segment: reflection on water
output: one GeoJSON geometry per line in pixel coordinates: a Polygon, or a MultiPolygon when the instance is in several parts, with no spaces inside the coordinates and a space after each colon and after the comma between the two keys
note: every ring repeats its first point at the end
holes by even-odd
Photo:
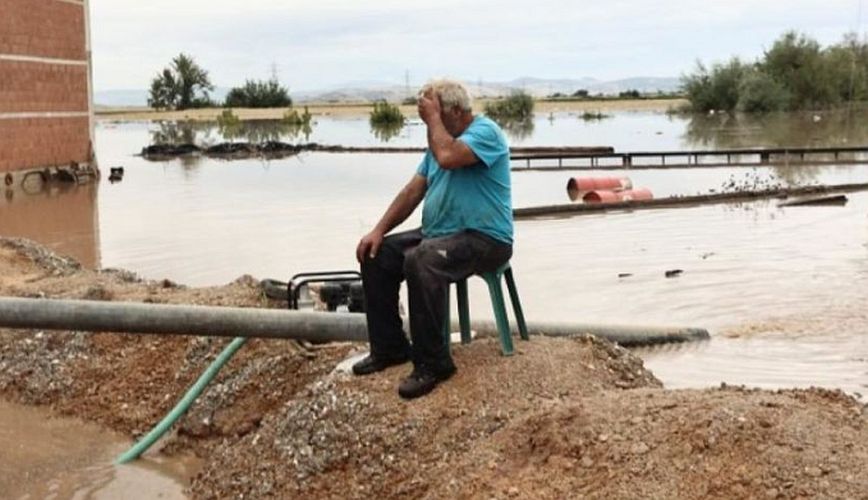
{"type": "Polygon", "coordinates": [[[380,141],[384,143],[388,143],[392,139],[398,136],[406,125],[403,123],[371,123],[370,125],[372,134],[380,141]]]}
{"type": "Polygon", "coordinates": [[[55,184],[48,188],[39,183],[24,183],[24,189],[5,190],[5,195],[0,201],[0,235],[4,236],[28,238],[42,243],[63,254],[71,256],[90,269],[100,265],[98,218],[97,213],[97,186],[93,184],[79,185],[55,184]]]}
{"type": "Polygon", "coordinates": [[[66,418],[53,418],[44,411],[10,404],[0,401],[0,476],[0,495],[4,498],[28,499],[37,498],[80,498],[89,499],[146,498],[184,499],[183,489],[199,465],[197,460],[176,458],[157,461],[146,457],[131,465],[119,466],[111,465],[114,458],[131,444],[119,435],[104,430],[97,426],[66,418]]]}
{"type": "Polygon", "coordinates": [[[691,116],[687,124],[685,138],[692,146],[713,149],[751,148],[760,147],[795,147],[854,146],[868,144],[868,109],[860,107],[852,110],[845,109],[819,112],[772,113],[764,115],[724,114],[691,116]]]}
{"type": "Polygon", "coordinates": [[[151,138],[150,144],[156,145],[173,144],[194,144],[205,147],[224,141],[243,141],[253,143],[258,143],[279,141],[286,142],[309,141],[313,128],[310,123],[290,123],[284,120],[270,120],[252,120],[222,123],[205,121],[166,121],[156,122],[150,132],[151,138]]]}
{"type": "Polygon", "coordinates": [[[500,118],[496,120],[510,139],[514,141],[522,141],[531,138],[535,129],[534,120],[531,116],[523,119],[508,119],[500,118]]]}
{"type": "Polygon", "coordinates": [[[248,120],[224,125],[218,125],[218,129],[223,138],[229,141],[234,141],[238,140],[256,144],[267,142],[287,142],[308,141],[313,130],[310,123],[289,123],[284,120],[248,120]]]}

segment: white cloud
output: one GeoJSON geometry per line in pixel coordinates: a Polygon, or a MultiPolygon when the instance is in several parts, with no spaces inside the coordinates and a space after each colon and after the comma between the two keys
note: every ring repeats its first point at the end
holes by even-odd
{"type": "Polygon", "coordinates": [[[521,76],[618,78],[634,75],[675,76],[690,68],[697,58],[710,62],[735,55],[752,58],[760,54],[779,34],[788,29],[802,30],[824,43],[836,42],[844,33],[866,25],[858,20],[859,0],[795,0],[789,1],[707,0],[573,2],[562,0],[460,2],[456,0],[422,1],[372,0],[367,1],[189,0],[134,2],[91,0],[96,88],[146,88],[151,77],[179,52],[190,53],[209,70],[216,85],[235,85],[247,78],[266,78],[273,62],[279,66],[281,77],[293,88],[316,88],[351,80],[381,80],[402,81],[405,69],[410,71],[415,83],[443,73],[471,79],[509,79],[521,76]]]}

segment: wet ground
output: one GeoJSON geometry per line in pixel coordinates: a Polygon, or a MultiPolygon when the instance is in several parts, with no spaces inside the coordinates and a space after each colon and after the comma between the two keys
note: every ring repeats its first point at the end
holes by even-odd
{"type": "Polygon", "coordinates": [[[69,418],[51,417],[46,411],[12,404],[0,401],[0,470],[0,491],[5,499],[62,499],[67,498],[105,500],[120,498],[141,499],[161,498],[169,500],[185,498],[183,491],[197,467],[197,460],[154,458],[146,458],[132,465],[112,466],[114,458],[132,444],[123,436],[106,430],[100,426],[69,418]]]}

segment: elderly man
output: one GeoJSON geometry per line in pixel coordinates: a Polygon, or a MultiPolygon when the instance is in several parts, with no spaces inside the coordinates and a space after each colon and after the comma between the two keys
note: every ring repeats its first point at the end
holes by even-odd
{"type": "Polygon", "coordinates": [[[487,117],[473,115],[467,89],[456,81],[440,80],[424,85],[418,101],[418,113],[427,126],[428,148],[413,177],[397,195],[373,230],[361,239],[356,250],[363,277],[371,354],[353,366],[354,374],[367,375],[412,359],[414,371],[399,384],[398,393],[405,398],[415,398],[426,394],[456,372],[444,330],[448,285],[473,274],[496,269],[511,257],[513,237],[509,149],[502,130],[487,117]],[[411,344],[403,330],[398,311],[399,284],[405,278],[408,286],[411,344]],[[423,200],[422,228],[385,236],[408,217],[423,200]]]}

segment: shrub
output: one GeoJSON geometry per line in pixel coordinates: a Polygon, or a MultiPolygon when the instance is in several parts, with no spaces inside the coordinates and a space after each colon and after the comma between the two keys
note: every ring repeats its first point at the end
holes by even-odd
{"type": "Polygon", "coordinates": [[[691,75],[683,77],[683,89],[694,111],[705,112],[716,110],[730,111],[735,110],[739,100],[738,89],[742,77],[748,69],[739,59],[734,58],[725,64],[715,64],[710,71],[703,64],[698,62],[696,71],[691,75]]]}
{"type": "Polygon", "coordinates": [[[384,100],[374,102],[372,111],[370,114],[370,124],[373,126],[398,125],[404,126],[405,119],[399,107],[391,104],[384,100]]]}
{"type": "Polygon", "coordinates": [[[785,109],[790,101],[790,96],[787,90],[777,81],[762,71],[752,71],[742,76],[738,89],[738,99],[737,110],[745,112],[766,112],[779,111],[785,109]]]}
{"type": "Polygon", "coordinates": [[[621,98],[634,99],[638,99],[642,97],[640,92],[638,90],[632,89],[628,89],[630,90],[623,91],[619,93],[619,97],[621,98]]]}
{"type": "Polygon", "coordinates": [[[847,34],[841,43],[825,48],[805,35],[790,31],[780,36],[756,63],[747,64],[735,59],[726,64],[715,64],[710,71],[699,62],[693,74],[682,76],[682,87],[694,111],[722,110],[764,111],[827,108],[841,103],[868,99],[868,44],[859,41],[857,35],[847,34]]]}
{"type": "Polygon", "coordinates": [[[572,97],[575,97],[584,99],[589,97],[589,91],[585,89],[580,89],[578,90],[572,94],[572,97]]]}
{"type": "Polygon", "coordinates": [[[282,86],[275,78],[265,81],[247,80],[243,86],[232,88],[227,95],[224,106],[229,107],[265,108],[280,107],[291,107],[292,101],[287,88],[282,86]]]}
{"type": "Polygon", "coordinates": [[[532,116],[534,105],[533,99],[530,95],[523,91],[514,91],[511,95],[506,98],[486,103],[484,111],[486,115],[496,120],[523,120],[528,119],[532,116]]]}

